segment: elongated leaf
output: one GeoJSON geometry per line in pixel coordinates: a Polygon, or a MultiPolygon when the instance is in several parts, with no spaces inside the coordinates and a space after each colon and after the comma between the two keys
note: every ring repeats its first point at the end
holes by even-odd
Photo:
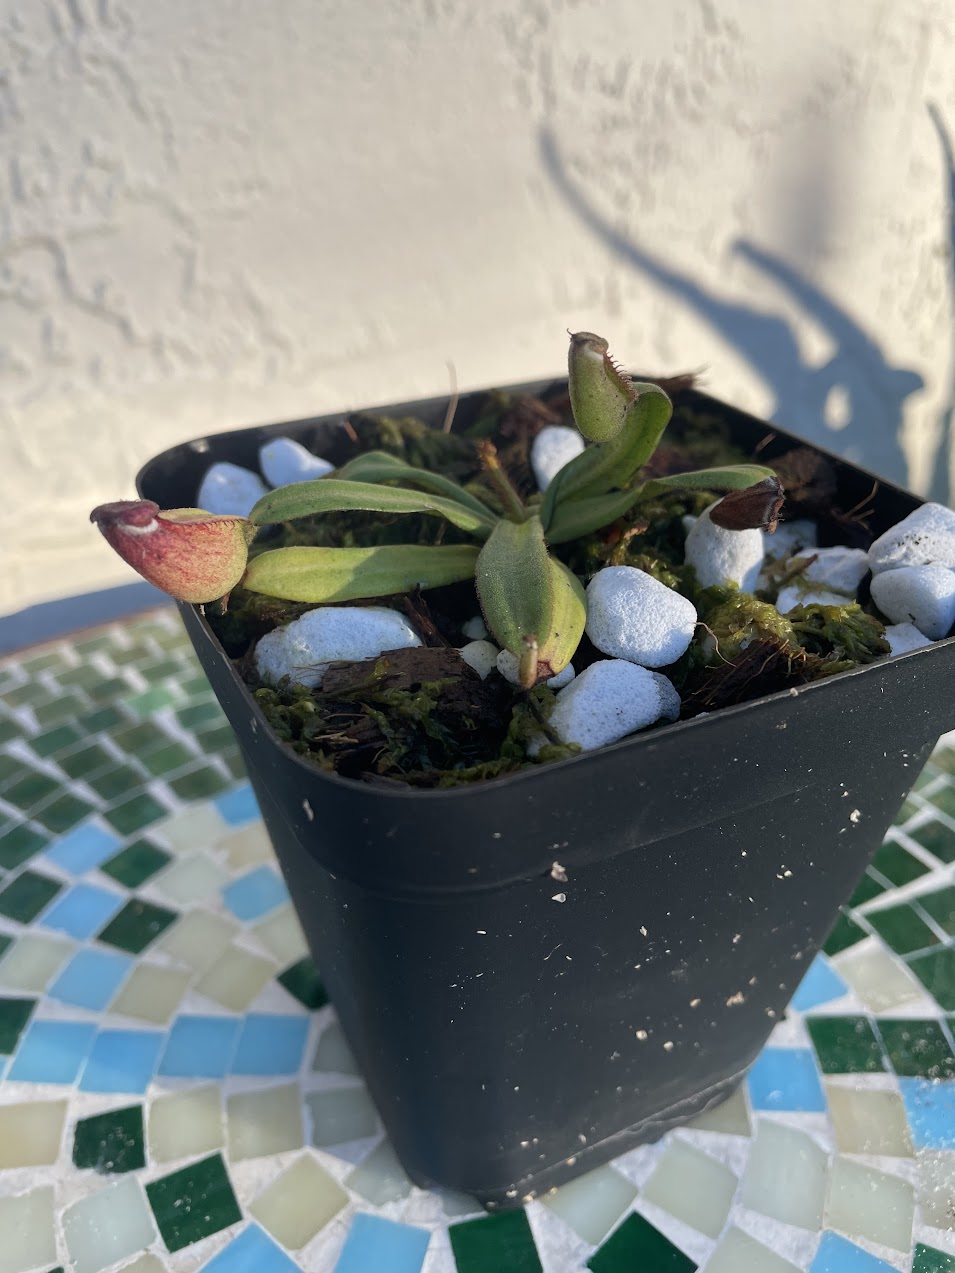
{"type": "Polygon", "coordinates": [[[401,514],[420,513],[434,514],[445,518],[457,527],[484,537],[493,528],[495,518],[488,510],[480,513],[457,502],[434,494],[361,482],[327,478],[277,488],[260,499],[249,514],[250,520],[257,525],[287,521],[329,512],[356,510],[401,514]]]}
{"type": "Polygon", "coordinates": [[[638,497],[632,489],[588,498],[572,499],[558,505],[547,533],[547,542],[553,545],[567,542],[593,532],[623,516],[636,502],[638,497]]]}
{"type": "Polygon", "coordinates": [[[636,488],[633,499],[641,501],[676,490],[702,490],[723,491],[742,490],[775,475],[772,469],[763,466],[750,464],[739,464],[692,471],[651,480],[636,488]]]}
{"type": "Polygon", "coordinates": [[[479,554],[477,548],[469,545],[450,546],[386,545],[365,548],[290,547],[262,553],[251,561],[241,583],[248,590],[291,601],[322,603],[376,598],[410,591],[417,586],[424,588],[441,586],[471,578],[474,574],[479,554]]]}
{"type": "Polygon", "coordinates": [[[491,510],[476,497],[452,479],[409,465],[398,457],[382,451],[372,451],[361,454],[337,470],[335,477],[344,480],[376,483],[388,481],[398,481],[408,486],[417,487],[454,500],[480,515],[489,515],[491,510]]]}

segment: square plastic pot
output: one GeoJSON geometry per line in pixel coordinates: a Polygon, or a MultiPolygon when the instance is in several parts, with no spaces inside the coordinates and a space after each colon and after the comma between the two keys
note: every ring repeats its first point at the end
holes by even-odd
{"type": "MultiPolygon", "coordinates": [[[[465,1191],[489,1207],[515,1205],[670,1129],[730,1094],[762,1048],[940,736],[953,722],[948,692],[955,667],[955,638],[786,692],[633,736],[611,747],[481,785],[444,791],[374,788],[317,770],[279,742],[197,608],[181,606],[185,627],[237,737],[263,816],[315,959],[398,1155],[416,1183],[465,1191]]],[[[165,507],[192,506],[203,471],[216,459],[255,467],[258,448],[270,436],[293,436],[333,458],[341,415],[215,435],[177,447],[152,460],[138,476],[139,493],[165,507]]],[[[691,390],[678,401],[727,421],[736,442],[768,458],[791,449],[800,440],[691,390]]],[[[881,481],[871,502],[871,528],[879,534],[919,505],[918,498],[881,481]]],[[[870,495],[873,476],[830,456],[846,509],[870,495]]],[[[388,415],[415,414],[440,428],[447,399],[382,407],[388,415]]],[[[461,399],[455,422],[464,427],[477,409],[478,393],[461,399]]]]}

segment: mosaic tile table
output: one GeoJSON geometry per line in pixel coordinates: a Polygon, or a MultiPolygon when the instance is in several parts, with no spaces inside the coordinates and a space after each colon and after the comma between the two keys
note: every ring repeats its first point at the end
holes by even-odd
{"type": "Polygon", "coordinates": [[[172,611],[164,610],[0,662],[0,1273],[40,1270],[247,1273],[567,1273],[588,1268],[597,1273],[875,1273],[879,1270],[955,1273],[955,1045],[955,833],[955,751],[941,745],[781,1024],[736,1097],[686,1130],[628,1154],[522,1211],[483,1217],[470,1199],[416,1190],[394,1159],[305,948],[228,728],[172,611]]]}

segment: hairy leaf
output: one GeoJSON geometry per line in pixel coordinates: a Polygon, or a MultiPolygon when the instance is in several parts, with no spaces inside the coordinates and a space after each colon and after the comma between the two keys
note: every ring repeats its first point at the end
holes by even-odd
{"type": "Polygon", "coordinates": [[[478,498],[452,479],[408,464],[399,457],[383,451],[371,451],[359,455],[337,470],[335,475],[338,479],[371,483],[398,481],[455,500],[479,515],[486,516],[491,512],[478,498]]]}
{"type": "Polygon", "coordinates": [[[637,488],[634,493],[635,499],[643,500],[677,490],[701,490],[724,491],[743,490],[766,479],[775,477],[773,470],[760,465],[740,464],[693,471],[650,480],[637,488]]]}
{"type": "Polygon", "coordinates": [[[469,545],[449,546],[385,545],[365,548],[291,547],[266,551],[251,561],[241,583],[247,590],[287,600],[314,604],[376,598],[410,591],[418,586],[425,588],[441,586],[472,578],[478,559],[478,549],[469,545]]]}
{"type": "Polygon", "coordinates": [[[255,526],[287,521],[324,513],[357,510],[400,514],[411,513],[429,513],[441,516],[459,528],[484,537],[491,531],[495,519],[488,509],[480,512],[454,500],[429,493],[384,486],[371,483],[328,478],[282,486],[262,497],[253,508],[249,516],[255,526]]]}

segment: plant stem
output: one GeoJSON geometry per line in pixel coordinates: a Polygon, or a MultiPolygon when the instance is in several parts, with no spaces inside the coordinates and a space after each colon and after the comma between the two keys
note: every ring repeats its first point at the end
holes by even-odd
{"type": "Polygon", "coordinates": [[[527,518],[527,509],[499,462],[496,449],[490,441],[485,440],[478,446],[483,469],[490,483],[503,501],[505,511],[510,520],[523,523],[527,518]]]}

